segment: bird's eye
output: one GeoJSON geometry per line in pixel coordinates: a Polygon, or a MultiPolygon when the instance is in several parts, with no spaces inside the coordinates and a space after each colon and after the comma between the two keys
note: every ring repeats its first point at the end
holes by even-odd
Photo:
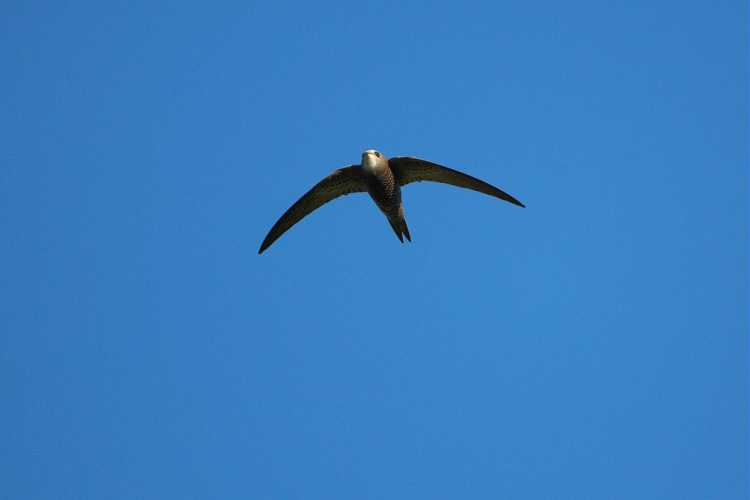
{"type": "Polygon", "coordinates": [[[381,154],[379,152],[375,152],[375,154],[377,157],[381,157],[381,154]]]}

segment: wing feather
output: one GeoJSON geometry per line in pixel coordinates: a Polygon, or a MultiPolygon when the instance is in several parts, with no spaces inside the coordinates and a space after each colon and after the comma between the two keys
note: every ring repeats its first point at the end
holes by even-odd
{"type": "Polygon", "coordinates": [[[353,193],[366,191],[366,187],[363,181],[359,165],[353,165],[336,170],[319,182],[288,209],[273,226],[260,246],[259,254],[264,251],[282,235],[302,219],[323,205],[339,197],[353,193]]]}
{"type": "Polygon", "coordinates": [[[464,173],[421,159],[410,157],[395,157],[389,159],[388,163],[398,183],[402,186],[414,182],[429,181],[447,184],[472,190],[495,197],[522,207],[525,207],[521,202],[505,192],[481,180],[464,173]]]}

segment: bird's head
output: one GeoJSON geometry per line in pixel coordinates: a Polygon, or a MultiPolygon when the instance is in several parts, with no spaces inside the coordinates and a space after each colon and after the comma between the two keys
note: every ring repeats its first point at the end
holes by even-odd
{"type": "Polygon", "coordinates": [[[376,170],[378,164],[385,161],[385,157],[379,152],[374,150],[368,150],[362,153],[362,161],[361,165],[363,169],[372,171],[376,170]]]}

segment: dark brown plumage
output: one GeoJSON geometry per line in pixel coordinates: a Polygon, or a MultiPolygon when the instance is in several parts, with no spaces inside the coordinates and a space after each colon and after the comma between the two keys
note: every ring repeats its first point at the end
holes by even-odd
{"type": "Polygon", "coordinates": [[[411,242],[409,231],[405,221],[400,187],[414,182],[429,181],[443,183],[477,191],[523,207],[522,203],[503,191],[483,181],[458,171],[421,159],[410,157],[395,157],[388,160],[377,151],[369,150],[363,153],[361,165],[351,165],[335,171],[317,184],[286,211],[271,229],[261,245],[259,253],[263,252],[285,232],[307,215],[323,205],[341,196],[356,192],[368,192],[375,203],[385,215],[402,244],[404,235],[411,242]]]}

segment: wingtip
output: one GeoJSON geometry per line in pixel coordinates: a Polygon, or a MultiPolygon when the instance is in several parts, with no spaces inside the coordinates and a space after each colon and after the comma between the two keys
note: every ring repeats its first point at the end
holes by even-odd
{"type": "Polygon", "coordinates": [[[507,197],[505,200],[522,208],[526,208],[525,205],[518,200],[511,196],[506,193],[507,197]]]}

